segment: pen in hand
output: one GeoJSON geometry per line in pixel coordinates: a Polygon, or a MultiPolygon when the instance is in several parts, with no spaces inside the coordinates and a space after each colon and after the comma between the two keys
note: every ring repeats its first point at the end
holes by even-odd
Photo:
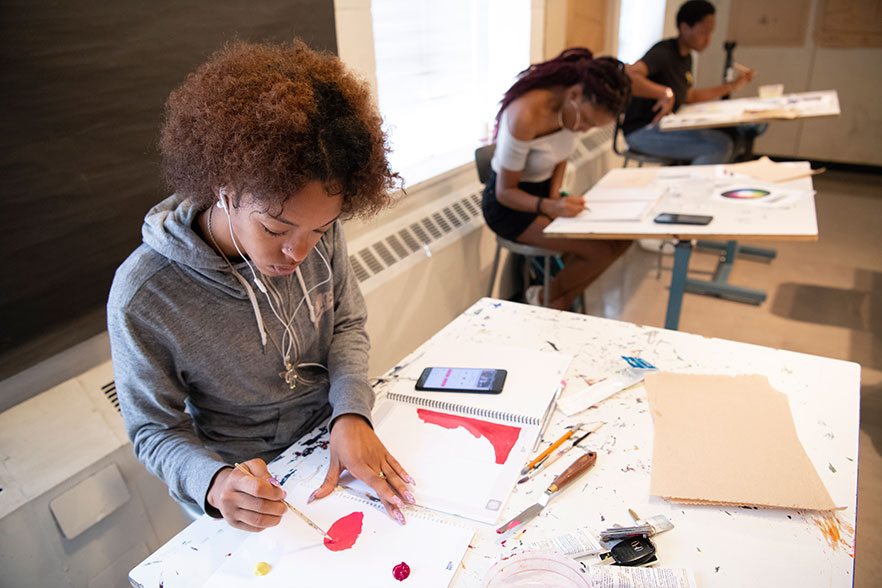
{"type": "MultiPolygon", "coordinates": [[[[334,538],[332,537],[308,517],[285,500],[283,501],[287,508],[297,515],[311,527],[322,535],[326,539],[333,542],[334,538]]],[[[249,477],[257,479],[247,467],[239,463],[235,463],[235,468],[249,477]]]]}

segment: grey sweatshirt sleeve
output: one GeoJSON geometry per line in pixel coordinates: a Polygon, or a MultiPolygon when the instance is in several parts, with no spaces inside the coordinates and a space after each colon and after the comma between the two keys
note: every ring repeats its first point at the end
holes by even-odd
{"type": "Polygon", "coordinates": [[[217,471],[227,465],[217,454],[206,448],[195,433],[190,415],[185,412],[187,391],[176,370],[168,342],[162,340],[162,336],[127,312],[125,306],[114,304],[113,290],[108,305],[108,330],[110,334],[115,383],[128,435],[133,444],[136,457],[153,473],[167,484],[170,493],[176,500],[192,504],[200,509],[213,511],[205,502],[208,487],[217,471]]]}
{"type": "Polygon", "coordinates": [[[349,261],[342,225],[338,222],[334,230],[332,265],[334,269],[334,332],[328,356],[328,364],[330,385],[329,400],[333,410],[330,422],[344,414],[358,414],[371,423],[371,412],[375,397],[368,380],[368,367],[370,343],[365,327],[367,312],[365,303],[349,261]]]}

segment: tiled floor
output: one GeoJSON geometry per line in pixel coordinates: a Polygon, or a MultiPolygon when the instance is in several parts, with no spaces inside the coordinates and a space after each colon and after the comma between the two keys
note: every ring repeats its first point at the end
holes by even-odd
{"type": "MultiPolygon", "coordinates": [[[[758,242],[753,244],[777,249],[777,258],[771,263],[739,258],[730,276],[730,283],[766,290],[769,299],[759,307],[690,294],[685,295],[679,330],[857,362],[862,366],[861,413],[855,578],[855,588],[877,587],[882,576],[882,496],[882,295],[882,176],[842,172],[829,172],[815,178],[820,239],[816,242],[758,242]]],[[[661,278],[656,278],[657,255],[635,245],[624,258],[588,290],[589,313],[652,326],[663,326],[673,258],[669,255],[663,256],[661,278]]],[[[691,277],[707,277],[716,265],[715,254],[693,254],[690,265],[691,277]]]]}

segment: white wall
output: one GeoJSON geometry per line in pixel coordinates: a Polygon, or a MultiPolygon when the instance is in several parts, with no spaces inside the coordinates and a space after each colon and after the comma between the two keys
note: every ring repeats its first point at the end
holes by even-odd
{"type": "MultiPolygon", "coordinates": [[[[803,47],[735,47],[736,61],[759,70],[756,79],[736,93],[735,97],[757,96],[759,84],[783,83],[785,92],[837,89],[842,113],[840,117],[798,121],[783,121],[772,123],[768,131],[756,141],[755,152],[774,155],[882,166],[882,49],[830,49],[817,47],[814,42],[815,15],[819,0],[813,0],[803,47]]],[[[696,85],[701,87],[720,84],[725,55],[723,45],[728,31],[730,10],[735,3],[731,0],[714,0],[717,10],[716,29],[711,46],[701,54],[696,67],[696,85]]],[[[673,31],[676,12],[680,4],[679,0],[675,2],[668,1],[665,32],[673,31]]]]}

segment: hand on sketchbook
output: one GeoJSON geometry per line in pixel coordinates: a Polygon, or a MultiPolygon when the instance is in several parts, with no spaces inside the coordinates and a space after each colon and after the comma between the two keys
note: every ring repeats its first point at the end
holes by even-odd
{"type": "Polygon", "coordinates": [[[404,525],[405,521],[402,511],[405,503],[413,504],[415,500],[405,484],[413,484],[412,478],[388,451],[365,419],[357,415],[347,414],[339,417],[335,420],[330,437],[330,463],[329,470],[323,483],[310,497],[310,501],[324,497],[331,493],[337,484],[342,471],[346,470],[372,488],[383,503],[389,515],[404,525]]]}
{"type": "Polygon", "coordinates": [[[234,528],[255,532],[278,525],[287,508],[283,501],[286,493],[279,486],[267,469],[266,463],[260,459],[253,459],[243,463],[254,476],[250,477],[236,469],[226,468],[219,471],[209,487],[207,501],[221,512],[224,519],[234,528]]]}
{"type": "Polygon", "coordinates": [[[551,199],[551,203],[546,207],[551,209],[549,215],[551,218],[564,217],[572,217],[577,215],[583,211],[585,207],[584,197],[568,195],[557,199],[551,199]]]}

